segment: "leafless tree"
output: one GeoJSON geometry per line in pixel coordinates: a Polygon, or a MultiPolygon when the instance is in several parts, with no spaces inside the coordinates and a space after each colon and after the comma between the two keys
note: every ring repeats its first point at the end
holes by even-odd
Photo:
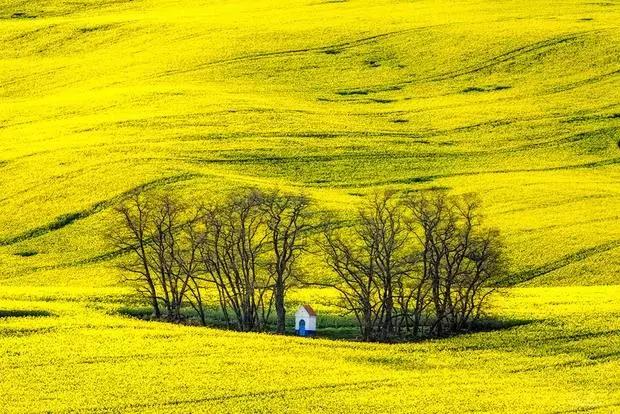
{"type": "MultiPolygon", "coordinates": [[[[204,287],[201,268],[200,253],[200,249],[203,241],[204,233],[199,229],[200,221],[200,212],[196,209],[180,227],[177,238],[178,244],[175,249],[172,257],[175,261],[179,271],[179,277],[176,285],[178,289],[178,295],[181,295],[181,300],[185,298],[190,305],[196,312],[200,319],[202,326],[207,324],[205,309],[204,287]]],[[[179,312],[181,303],[179,303],[178,310],[179,312]]]]}
{"type": "Polygon", "coordinates": [[[163,317],[177,321],[181,319],[181,311],[199,264],[197,252],[199,243],[195,229],[196,216],[188,217],[189,209],[169,193],[158,197],[137,192],[116,208],[119,219],[109,237],[116,247],[128,252],[119,265],[128,281],[134,284],[138,292],[147,298],[153,309],[154,316],[158,318],[163,317]]]}
{"type": "Polygon", "coordinates": [[[360,211],[352,226],[338,229],[331,225],[325,232],[321,246],[326,262],[335,277],[324,285],[332,286],[341,293],[343,307],[357,318],[363,340],[389,341],[406,337],[441,336],[468,329],[473,321],[478,318],[504,267],[501,244],[497,230],[482,228],[479,201],[473,196],[449,197],[445,192],[425,192],[406,197],[402,201],[390,193],[376,194],[360,211]]]}
{"type": "Polygon", "coordinates": [[[267,233],[265,229],[265,216],[261,208],[261,195],[253,190],[240,195],[234,195],[221,205],[205,209],[202,217],[204,232],[200,249],[200,256],[207,281],[216,287],[222,311],[227,322],[230,326],[230,312],[232,312],[238,328],[243,331],[258,331],[263,330],[271,309],[271,300],[270,287],[272,283],[268,272],[264,271],[260,263],[266,251],[267,233]]]}
{"type": "Polygon", "coordinates": [[[113,222],[113,226],[108,235],[109,240],[116,249],[129,252],[128,257],[119,264],[126,281],[134,285],[136,289],[150,304],[153,310],[153,315],[158,318],[162,316],[158,299],[158,292],[149,261],[149,237],[153,206],[144,194],[140,191],[135,191],[122,204],[115,208],[119,220],[113,222]]]}
{"type": "Polygon", "coordinates": [[[403,316],[397,307],[399,294],[403,291],[412,268],[412,258],[407,249],[408,229],[403,223],[402,208],[391,193],[377,193],[368,204],[359,210],[357,219],[353,229],[339,230],[328,228],[324,235],[322,250],[328,265],[338,277],[330,285],[341,293],[344,307],[355,315],[358,321],[363,339],[385,341],[395,336],[400,325],[398,321],[403,316]]]}
{"type": "Polygon", "coordinates": [[[273,295],[277,320],[276,331],[282,335],[285,331],[286,313],[285,296],[290,284],[291,278],[296,271],[296,261],[306,245],[307,231],[309,227],[308,214],[309,201],[305,196],[283,194],[276,192],[263,194],[261,205],[266,217],[266,224],[269,237],[269,246],[271,253],[268,266],[273,282],[273,295]]]}
{"type": "Polygon", "coordinates": [[[410,215],[408,225],[418,242],[422,266],[417,303],[416,318],[420,318],[419,309],[426,309],[427,305],[432,304],[434,313],[433,322],[429,329],[430,335],[441,336],[467,328],[479,316],[487,298],[493,290],[504,269],[502,246],[497,230],[483,228],[479,200],[473,196],[450,197],[444,192],[428,192],[416,194],[407,198],[405,204],[410,215]]]}
{"type": "MultiPolygon", "coordinates": [[[[319,248],[332,275],[313,284],[332,287],[340,292],[342,308],[357,318],[362,339],[369,341],[389,341],[408,337],[443,336],[469,329],[484,310],[489,296],[495,289],[506,267],[501,239],[497,230],[484,227],[478,198],[471,195],[455,197],[443,192],[427,191],[401,197],[389,192],[377,193],[360,208],[352,221],[345,225],[329,219],[324,225],[319,248]]],[[[116,248],[127,253],[119,264],[127,278],[151,305],[155,317],[181,322],[184,307],[192,307],[205,326],[207,299],[214,290],[227,325],[245,331],[261,331],[266,329],[273,307],[277,316],[277,332],[285,333],[286,294],[299,272],[298,263],[300,255],[307,247],[310,225],[309,200],[302,196],[250,190],[233,194],[224,201],[210,207],[190,208],[169,193],[155,198],[136,191],[116,209],[118,219],[109,237],[116,248]]]]}
{"type": "Polygon", "coordinates": [[[326,226],[324,233],[324,240],[321,246],[326,263],[336,276],[333,280],[319,283],[322,285],[334,288],[340,293],[342,300],[341,307],[354,315],[359,325],[362,340],[368,341],[373,338],[376,321],[376,312],[378,297],[377,286],[375,282],[374,260],[375,246],[358,246],[350,241],[351,231],[336,229],[332,226],[326,226]]]}
{"type": "Polygon", "coordinates": [[[150,263],[158,282],[161,291],[160,298],[166,310],[166,315],[169,319],[177,321],[181,320],[181,312],[192,274],[191,269],[195,266],[196,259],[195,254],[196,248],[192,246],[184,246],[182,242],[191,242],[190,238],[183,239],[184,234],[183,229],[187,230],[189,226],[184,224],[188,208],[170,194],[165,194],[155,200],[150,238],[150,263]],[[186,253],[190,257],[183,257],[186,253]]]}
{"type": "Polygon", "coordinates": [[[373,259],[373,265],[376,275],[374,279],[377,286],[379,308],[377,318],[379,322],[377,339],[384,341],[396,335],[397,321],[402,315],[397,313],[395,306],[395,301],[401,289],[403,289],[411,272],[412,258],[407,248],[408,238],[408,228],[404,225],[402,207],[395,198],[394,194],[389,192],[374,194],[368,206],[360,210],[360,226],[357,232],[364,245],[373,247],[374,252],[373,259]]]}

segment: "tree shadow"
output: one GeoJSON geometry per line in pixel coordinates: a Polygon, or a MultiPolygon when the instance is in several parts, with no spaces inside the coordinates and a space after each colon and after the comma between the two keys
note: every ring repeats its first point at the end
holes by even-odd
{"type": "MultiPolygon", "coordinates": [[[[382,343],[410,343],[449,338],[470,334],[494,331],[506,330],[536,322],[532,319],[503,318],[487,317],[476,321],[468,328],[439,337],[426,334],[431,326],[421,326],[421,334],[417,336],[394,338],[382,343]]],[[[362,342],[360,332],[353,318],[334,314],[323,314],[318,318],[318,328],[315,334],[307,338],[324,339],[338,341],[345,341],[362,342]]],[[[124,306],[117,309],[117,314],[142,320],[176,323],[188,326],[202,326],[196,314],[192,309],[186,308],[182,309],[182,318],[178,321],[171,321],[164,318],[158,318],[154,317],[150,308],[145,306],[124,306]]],[[[230,331],[238,331],[232,326],[228,326],[221,312],[213,307],[205,310],[208,328],[230,331]]],[[[290,336],[296,336],[294,314],[290,311],[287,315],[287,329],[285,335],[290,336]]],[[[276,333],[276,325],[275,320],[270,320],[263,333],[276,333]]]]}
{"type": "Polygon", "coordinates": [[[52,313],[44,310],[31,310],[27,309],[19,310],[4,310],[0,309],[0,318],[26,317],[49,317],[54,315],[52,313]]]}
{"type": "Polygon", "coordinates": [[[482,332],[502,330],[510,329],[516,327],[528,325],[536,321],[533,319],[507,318],[498,318],[486,317],[475,321],[467,332],[471,333],[478,332],[482,332]]]}

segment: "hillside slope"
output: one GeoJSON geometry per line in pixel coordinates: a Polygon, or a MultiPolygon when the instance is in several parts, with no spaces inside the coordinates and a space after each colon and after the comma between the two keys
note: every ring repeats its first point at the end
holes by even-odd
{"type": "Polygon", "coordinates": [[[243,184],[303,190],[327,208],[346,208],[376,188],[418,189],[439,186],[457,193],[475,191],[483,197],[489,222],[500,227],[506,238],[516,282],[544,285],[620,283],[620,58],[620,5],[616,2],[563,1],[544,4],[531,1],[197,1],[23,1],[1,0],[0,5],[0,273],[1,284],[106,286],[114,284],[118,276],[108,268],[109,251],[101,237],[111,206],[135,187],[176,187],[192,198],[208,198],[213,192],[243,184]]]}
{"type": "Polygon", "coordinates": [[[522,323],[514,328],[409,344],[377,344],[235,332],[140,320],[117,315],[118,304],[98,300],[96,304],[75,296],[67,300],[67,292],[54,293],[51,287],[33,288],[12,287],[0,290],[0,316],[5,309],[50,316],[0,318],[0,393],[3,413],[283,413],[506,413],[618,413],[620,402],[620,286],[613,286],[513,288],[509,297],[501,299],[495,309],[496,315],[522,323]]]}

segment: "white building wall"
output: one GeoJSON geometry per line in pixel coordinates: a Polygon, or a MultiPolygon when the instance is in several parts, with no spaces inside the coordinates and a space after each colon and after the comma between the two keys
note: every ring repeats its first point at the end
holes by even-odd
{"type": "Polygon", "coordinates": [[[306,326],[306,330],[310,329],[309,328],[309,316],[308,312],[303,309],[301,309],[296,312],[295,317],[295,330],[299,330],[299,322],[302,318],[306,320],[307,321],[306,326]]]}
{"type": "Polygon", "coordinates": [[[316,331],[316,316],[311,316],[302,306],[295,314],[295,331],[299,330],[299,321],[303,318],[306,322],[305,329],[308,331],[316,331]]]}

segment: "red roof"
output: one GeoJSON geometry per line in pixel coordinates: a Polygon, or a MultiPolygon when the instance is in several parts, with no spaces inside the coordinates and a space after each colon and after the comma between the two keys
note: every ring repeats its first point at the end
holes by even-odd
{"type": "Polygon", "coordinates": [[[301,306],[307,311],[310,316],[316,316],[316,313],[310,305],[304,304],[301,306]]]}

